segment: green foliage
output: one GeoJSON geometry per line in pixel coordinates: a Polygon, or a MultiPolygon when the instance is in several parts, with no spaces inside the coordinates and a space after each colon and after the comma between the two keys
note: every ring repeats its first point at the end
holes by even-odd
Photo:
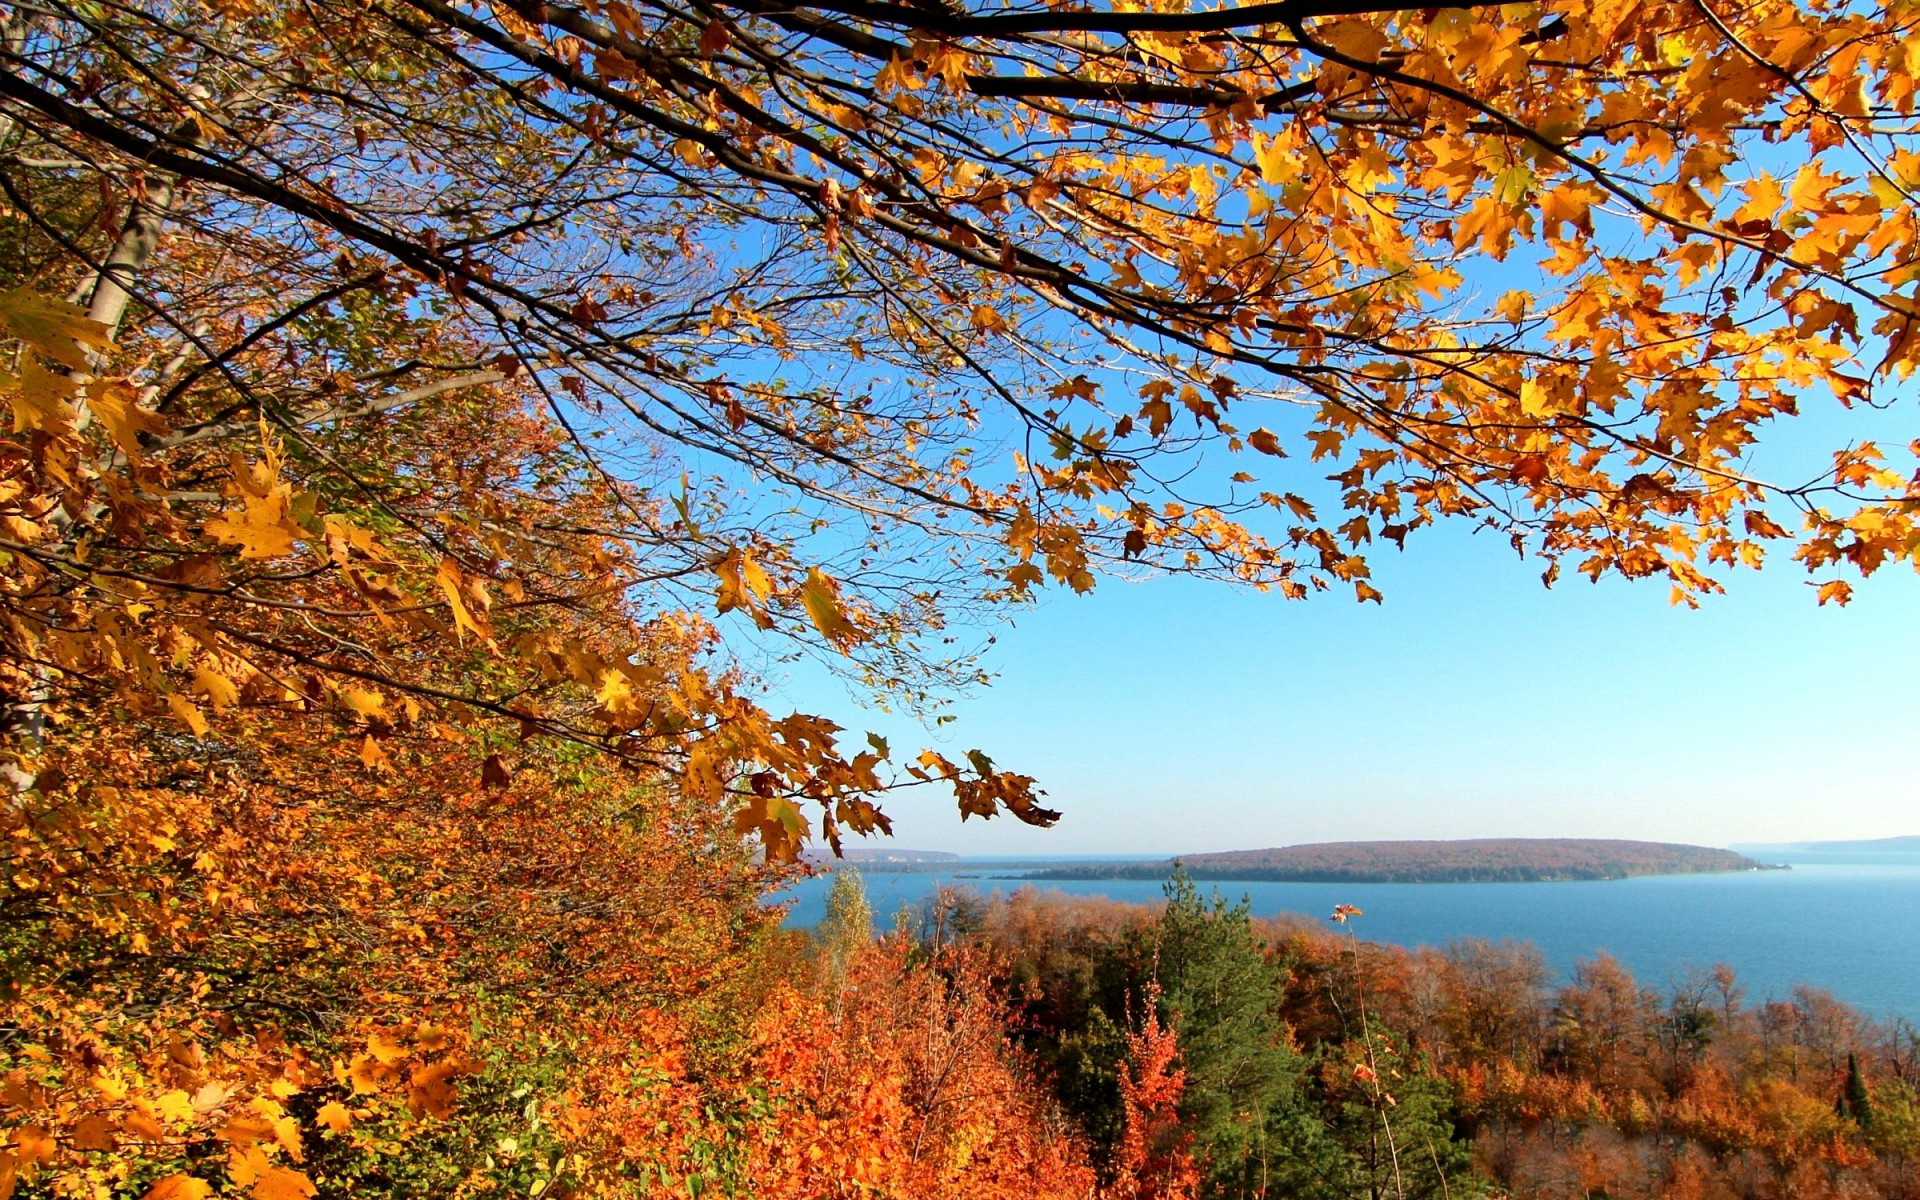
{"type": "Polygon", "coordinates": [[[843,979],[849,963],[855,954],[873,940],[873,914],[865,892],[863,877],[855,868],[843,865],[835,869],[826,902],[825,916],[815,935],[822,963],[833,980],[843,979]]]}
{"type": "Polygon", "coordinates": [[[1883,1082],[1876,1090],[1872,1125],[1867,1131],[1870,1143],[1877,1152],[1884,1155],[1920,1156],[1920,1089],[1910,1080],[1894,1079],[1883,1082]]]}
{"type": "Polygon", "coordinates": [[[1872,1099],[1855,1053],[1849,1052],[1847,1059],[1847,1075],[1841,1100],[1841,1112],[1863,1129],[1871,1129],[1874,1119],[1872,1099]]]}
{"type": "Polygon", "coordinates": [[[1315,1073],[1314,1102],[1339,1153],[1322,1161],[1332,1161],[1333,1171],[1297,1193],[1303,1195],[1431,1200],[1481,1195],[1485,1187],[1473,1175],[1470,1148],[1453,1137],[1451,1090],[1432,1074],[1429,1064],[1410,1053],[1404,1040],[1370,1022],[1363,1038],[1324,1047],[1315,1073]]]}
{"type": "Polygon", "coordinates": [[[1280,966],[1267,955],[1250,922],[1248,901],[1230,905],[1217,894],[1204,902],[1187,873],[1178,870],[1166,885],[1167,906],[1150,936],[1149,956],[1167,1018],[1178,1033],[1187,1082],[1181,1105],[1210,1196],[1254,1196],[1269,1193],[1276,1178],[1307,1178],[1326,1172],[1326,1146],[1303,1111],[1304,1059],[1293,1047],[1280,1013],[1284,977],[1280,966]]]}

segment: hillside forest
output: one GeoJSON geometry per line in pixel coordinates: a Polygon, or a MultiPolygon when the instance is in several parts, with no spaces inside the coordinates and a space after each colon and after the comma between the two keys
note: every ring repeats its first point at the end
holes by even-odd
{"type": "Polygon", "coordinates": [[[912,747],[770,699],[791,663],[817,665],[860,699],[939,727],[951,698],[988,683],[995,623],[1052,593],[1086,594],[1113,577],[1182,576],[1314,603],[1385,604],[1377,556],[1432,550],[1436,525],[1487,532],[1539,567],[1542,585],[1633,580],[1695,607],[1767,563],[1834,614],[1879,571],[1920,562],[1920,447],[1903,428],[1920,353],[1920,9],[1843,0],[1548,0],[1434,9],[1352,0],[1033,2],[914,0],[4,0],[0,30],[0,1198],[541,1197],[1910,1196],[1913,1042],[1815,994],[1749,1006],[1728,976],[1653,995],[1603,959],[1556,984],[1523,946],[1393,952],[1317,926],[1268,926],[1179,884],[1154,912],[1023,897],[951,905],[876,941],[849,893],[819,937],[783,932],[762,898],[852,838],[883,837],[900,794],[950,797],[958,818],[1052,826],[1069,806],[989,748],[912,747]]]}

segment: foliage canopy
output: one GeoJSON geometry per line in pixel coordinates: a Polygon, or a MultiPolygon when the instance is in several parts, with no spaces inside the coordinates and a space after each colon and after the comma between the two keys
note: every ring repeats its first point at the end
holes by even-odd
{"type": "Polygon", "coordinates": [[[1916,361],[1912,15],[1839,2],[1534,4],[1403,10],[1352,0],[1292,0],[1225,8],[606,2],[470,5],[424,0],[319,6],[223,1],[16,8],[5,21],[6,325],[26,349],[9,378],[6,640],[21,780],[36,772],[32,738],[75,696],[103,691],[203,732],[229,708],[328,707],[363,727],[371,765],[389,735],[467,713],[598,748],[722,802],[782,857],[809,834],[885,828],[869,797],[891,783],[950,782],[965,813],[1051,821],[1025,777],[931,752],[896,768],[885,743],[848,753],[825,719],[761,712],[725,668],[654,661],[649,630],[718,616],[729,640],[797,639],[898,698],[926,698],[977,671],[946,618],[1133,562],[1304,594],[1338,586],[1375,600],[1364,551],[1451,515],[1493,524],[1559,571],[1665,577],[1685,602],[1781,541],[1844,603],[1847,579],[1916,554],[1908,464],[1844,426],[1811,473],[1772,482],[1753,472],[1756,442],[1803,406],[1885,404],[1916,361]],[[542,612],[597,603],[627,630],[594,648],[554,635],[542,612]],[[440,420],[444,440],[401,454],[396,437],[440,420]],[[403,649],[374,652],[372,630],[402,629],[403,649]]]}

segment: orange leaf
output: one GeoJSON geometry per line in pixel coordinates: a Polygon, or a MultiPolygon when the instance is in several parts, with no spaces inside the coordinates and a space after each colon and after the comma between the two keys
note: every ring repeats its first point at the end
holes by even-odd
{"type": "Polygon", "coordinates": [[[187,1174],[177,1174],[163,1178],[151,1186],[141,1200],[207,1200],[212,1191],[211,1185],[202,1179],[187,1174]]]}
{"type": "Polygon", "coordinates": [[[36,1125],[26,1125],[14,1132],[13,1139],[15,1157],[22,1164],[30,1165],[51,1160],[57,1151],[57,1142],[45,1129],[36,1125]]]}
{"type": "Polygon", "coordinates": [[[317,1190],[304,1173],[283,1167],[268,1167],[261,1171],[251,1186],[250,1194],[253,1200],[309,1200],[316,1195],[317,1190]]]}
{"type": "Polygon", "coordinates": [[[316,1120],[323,1126],[336,1134],[345,1134],[349,1129],[352,1122],[350,1111],[336,1100],[321,1107],[316,1114],[316,1120]]]}
{"type": "Polygon", "coordinates": [[[455,622],[457,633],[471,632],[477,637],[485,638],[486,634],[476,621],[466,602],[463,592],[463,580],[457,565],[451,557],[442,559],[435,579],[446,598],[455,622]]]}
{"type": "Polygon", "coordinates": [[[139,436],[143,433],[162,437],[171,430],[169,426],[157,413],[138,407],[138,391],[132,384],[122,380],[101,380],[87,386],[88,405],[116,445],[131,457],[137,456],[142,448],[139,436]]]}

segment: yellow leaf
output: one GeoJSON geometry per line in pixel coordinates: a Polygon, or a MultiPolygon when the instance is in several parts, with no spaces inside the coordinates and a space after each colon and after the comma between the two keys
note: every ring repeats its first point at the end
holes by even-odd
{"type": "Polygon", "coordinates": [[[217,712],[223,712],[238,701],[238,689],[227,676],[203,664],[195,672],[193,683],[194,688],[207,697],[217,712]]]}
{"type": "Polygon", "coordinates": [[[251,1187],[250,1194],[253,1200],[310,1200],[316,1193],[316,1188],[303,1173],[285,1167],[268,1167],[260,1172],[251,1187]]]}
{"type": "Polygon", "coordinates": [[[159,1180],[143,1195],[143,1200],[207,1200],[212,1191],[211,1185],[202,1179],[184,1174],[176,1174],[159,1180]]]}
{"type": "Polygon", "coordinates": [[[316,1120],[324,1127],[336,1134],[345,1134],[351,1126],[352,1118],[349,1110],[339,1102],[333,1101],[321,1107],[316,1114],[316,1120]]]}
{"type": "Polygon", "coordinates": [[[485,634],[474,618],[463,597],[463,582],[458,566],[451,557],[442,559],[436,578],[436,582],[446,597],[456,625],[456,632],[470,631],[477,637],[485,638],[485,634]]]}
{"type": "Polygon", "coordinates": [[[836,644],[851,639],[854,631],[842,608],[835,582],[819,568],[811,568],[801,589],[802,604],[810,620],[821,633],[836,644]]]}
{"type": "Polygon", "coordinates": [[[157,414],[138,406],[138,390],[125,380],[101,380],[89,385],[86,392],[89,407],[107,430],[114,443],[130,456],[137,456],[142,447],[138,437],[142,433],[163,436],[170,431],[169,425],[157,414]]]}
{"type": "Polygon", "coordinates": [[[379,692],[354,686],[345,686],[340,689],[339,698],[342,704],[359,716],[366,719],[385,719],[385,699],[379,692]]]}
{"type": "Polygon", "coordinates": [[[0,294],[0,319],[13,334],[47,356],[74,370],[86,370],[91,365],[84,345],[102,351],[113,348],[108,326],[87,317],[84,309],[65,301],[44,296],[20,286],[0,294]]]}
{"type": "Polygon", "coordinates": [[[242,558],[271,558],[283,556],[293,551],[296,539],[305,533],[293,519],[290,507],[291,488],[283,483],[275,483],[262,493],[242,486],[242,508],[237,511],[231,509],[206,524],[205,531],[217,540],[239,546],[242,558]]]}
{"type": "Polygon", "coordinates": [[[191,1119],[195,1112],[191,1099],[186,1091],[177,1089],[166,1092],[157,1098],[156,1107],[162,1120],[170,1122],[178,1122],[191,1119]]]}
{"type": "Polygon", "coordinates": [[[1281,136],[1275,136],[1264,141],[1254,134],[1253,139],[1254,157],[1264,183],[1284,186],[1300,176],[1300,166],[1292,145],[1281,136]]]}
{"type": "Polygon", "coordinates": [[[3,377],[13,411],[15,432],[39,431],[58,436],[72,430],[78,414],[70,401],[78,392],[78,386],[67,376],[48,371],[33,359],[22,362],[22,374],[18,377],[3,377]]]}
{"type": "Polygon", "coordinates": [[[1852,586],[1843,580],[1832,580],[1818,586],[1817,603],[1823,606],[1831,601],[1841,606],[1848,604],[1852,595],[1852,586]]]}
{"type": "Polygon", "coordinates": [[[204,717],[192,703],[178,693],[170,693],[168,697],[169,706],[175,715],[190,728],[196,737],[205,737],[210,727],[204,717]]]}

